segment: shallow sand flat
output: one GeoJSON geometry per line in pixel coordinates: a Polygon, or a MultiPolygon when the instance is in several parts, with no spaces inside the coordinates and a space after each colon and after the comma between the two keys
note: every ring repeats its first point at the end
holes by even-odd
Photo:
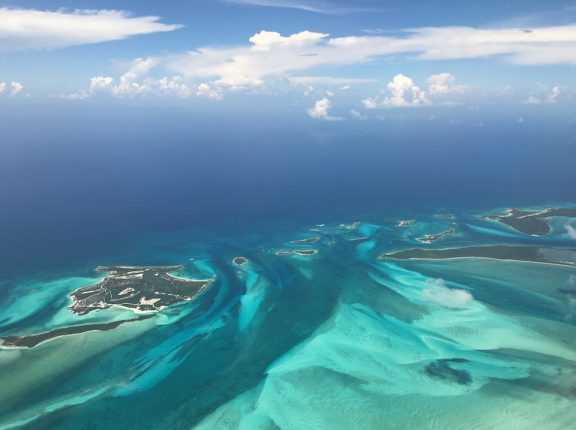
{"type": "Polygon", "coordinates": [[[89,366],[92,359],[118,345],[136,338],[142,335],[156,326],[153,318],[123,325],[114,330],[114,336],[107,332],[94,331],[71,336],[60,337],[32,349],[19,351],[19,358],[2,367],[2,381],[5,387],[10,387],[9,390],[0,390],[0,416],[15,410],[14,405],[20,402],[26,403],[26,399],[39,387],[55,383],[61,378],[66,378],[67,373],[77,366],[89,366]]]}
{"type": "Polygon", "coordinates": [[[0,336],[0,338],[3,342],[1,346],[5,348],[32,348],[40,344],[60,337],[80,334],[91,331],[106,331],[116,329],[121,325],[127,323],[139,321],[153,317],[153,315],[145,315],[133,319],[116,321],[108,323],[71,326],[53,330],[48,332],[21,336],[14,335],[4,336],[0,336]]]}

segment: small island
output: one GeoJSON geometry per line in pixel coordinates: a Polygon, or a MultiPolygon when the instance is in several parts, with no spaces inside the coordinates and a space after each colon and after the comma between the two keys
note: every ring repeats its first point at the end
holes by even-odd
{"type": "Polygon", "coordinates": [[[422,243],[429,244],[454,233],[456,229],[452,228],[448,228],[450,229],[433,234],[429,234],[416,238],[416,240],[422,243]]]}
{"type": "Polygon", "coordinates": [[[410,219],[406,220],[401,220],[397,225],[397,227],[408,227],[415,223],[415,220],[413,219],[410,219]]]}
{"type": "Polygon", "coordinates": [[[178,303],[191,300],[209,286],[213,280],[193,280],[176,277],[168,273],[179,270],[183,266],[100,266],[96,270],[110,273],[103,279],[95,284],[80,288],[71,293],[70,296],[73,302],[68,309],[79,315],[84,315],[90,312],[117,306],[141,312],[161,311],[168,306],[178,303]]]}
{"type": "Polygon", "coordinates": [[[300,250],[294,250],[293,252],[298,255],[307,256],[309,256],[314,255],[318,253],[318,250],[314,249],[304,249],[300,250]]]}
{"type": "Polygon", "coordinates": [[[310,256],[314,255],[318,253],[318,249],[293,249],[295,250],[287,249],[280,249],[275,252],[275,255],[280,256],[291,256],[295,255],[306,256],[310,256]]]}
{"type": "Polygon", "coordinates": [[[245,265],[248,261],[247,258],[240,256],[236,257],[234,257],[232,261],[234,265],[239,266],[245,265]]]}
{"type": "Polygon", "coordinates": [[[289,244],[307,244],[314,243],[320,240],[320,237],[316,236],[312,236],[314,237],[311,237],[303,239],[290,241],[289,244]]]}
{"type": "Polygon", "coordinates": [[[521,233],[534,236],[544,236],[550,232],[550,227],[548,221],[549,217],[559,216],[572,218],[576,217],[576,208],[546,208],[548,209],[534,211],[515,209],[507,209],[505,215],[483,215],[484,218],[504,224],[521,233]]]}

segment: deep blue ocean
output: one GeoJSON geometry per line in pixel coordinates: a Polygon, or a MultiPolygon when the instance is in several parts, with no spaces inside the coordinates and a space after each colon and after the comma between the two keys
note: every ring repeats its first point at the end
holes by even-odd
{"type": "Polygon", "coordinates": [[[424,110],[390,115],[382,120],[330,123],[310,121],[299,111],[287,111],[283,117],[247,106],[227,113],[210,107],[202,111],[173,106],[150,108],[143,106],[86,106],[54,103],[50,106],[18,107],[2,113],[3,130],[0,142],[0,270],[4,278],[37,270],[69,269],[132,248],[153,234],[189,228],[201,235],[258,232],[280,225],[327,222],[372,213],[381,214],[445,208],[484,208],[576,201],[576,125],[569,113],[534,109],[516,112],[509,109],[470,112],[457,107],[431,112],[424,110]]]}

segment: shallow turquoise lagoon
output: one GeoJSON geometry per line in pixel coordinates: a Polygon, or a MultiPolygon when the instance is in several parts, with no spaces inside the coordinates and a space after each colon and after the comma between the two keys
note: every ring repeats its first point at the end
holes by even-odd
{"type": "MultiPolygon", "coordinates": [[[[461,211],[450,217],[426,213],[408,214],[415,223],[399,228],[401,218],[375,214],[334,224],[286,227],[275,232],[188,242],[186,231],[140,243],[138,253],[123,255],[125,265],[144,261],[184,266],[174,275],[195,279],[216,278],[211,287],[193,300],[171,306],[148,319],[123,324],[114,329],[58,337],[31,348],[0,348],[0,429],[431,429],[568,429],[576,422],[576,269],[574,261],[529,262],[484,258],[462,258],[443,260],[398,260],[379,258],[382,254],[413,248],[435,249],[500,244],[558,249],[576,247],[564,228],[569,218],[550,218],[551,234],[540,237],[529,236],[481,216],[485,212],[461,211]],[[417,239],[453,228],[454,232],[427,244],[417,239]],[[241,255],[248,263],[239,266],[231,260],[241,255]]],[[[0,336],[33,334],[73,326],[134,319],[133,310],[117,307],[78,316],[68,310],[70,291],[97,282],[103,274],[71,268],[69,276],[48,279],[40,276],[7,284],[0,307],[0,336]]]]}

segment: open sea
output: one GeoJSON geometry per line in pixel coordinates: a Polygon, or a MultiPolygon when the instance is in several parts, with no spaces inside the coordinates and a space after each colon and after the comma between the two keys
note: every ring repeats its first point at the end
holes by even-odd
{"type": "Polygon", "coordinates": [[[0,143],[0,336],[29,335],[75,326],[128,320],[136,316],[130,309],[115,307],[77,316],[68,310],[71,291],[100,281],[99,265],[183,265],[176,275],[192,279],[215,279],[212,285],[194,300],[170,306],[148,319],[121,324],[117,328],[58,337],[31,348],[0,348],[0,429],[433,429],[568,429],[576,420],[576,261],[572,258],[557,264],[482,258],[395,260],[378,258],[383,254],[414,248],[432,249],[486,245],[534,246],[565,251],[576,247],[568,229],[576,220],[550,217],[551,233],[540,237],[524,234],[480,215],[501,214],[509,207],[536,209],[576,206],[576,122],[558,121],[559,112],[522,111],[522,123],[516,114],[441,111],[356,123],[310,123],[289,112],[283,122],[269,114],[247,121],[250,107],[239,118],[166,106],[162,113],[142,106],[94,109],[58,104],[54,109],[0,111],[7,126],[0,143]],[[454,232],[427,245],[416,239],[449,229],[454,232]],[[248,259],[243,266],[231,262],[237,255],[248,259]],[[407,227],[398,227],[400,220],[415,220],[407,227]],[[292,243],[318,237],[314,243],[292,243]],[[317,251],[309,256],[296,251],[317,251]]]}

